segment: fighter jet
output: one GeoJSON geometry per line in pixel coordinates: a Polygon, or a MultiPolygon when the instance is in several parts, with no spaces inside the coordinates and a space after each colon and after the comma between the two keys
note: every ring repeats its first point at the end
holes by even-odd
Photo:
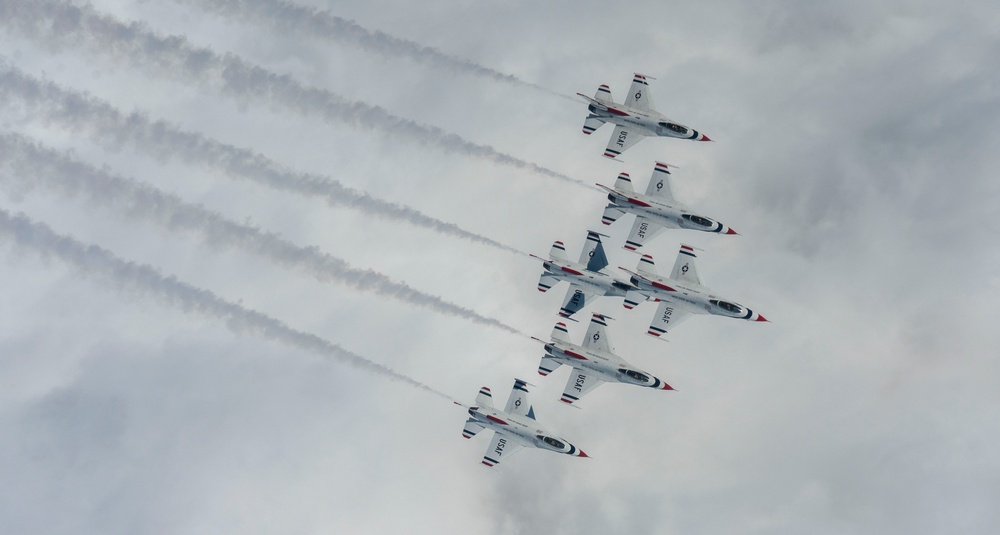
{"type": "Polygon", "coordinates": [[[538,285],[538,291],[546,292],[561,280],[569,281],[570,285],[559,312],[562,317],[570,317],[594,299],[601,296],[623,296],[633,286],[602,270],[609,264],[600,239],[601,235],[593,231],[589,231],[578,263],[569,261],[563,242],[557,240],[552,246],[548,260],[532,255],[543,262],[544,271],[541,276],[538,285]]]}
{"type": "Polygon", "coordinates": [[[646,76],[635,73],[628,97],[623,104],[614,103],[608,85],[601,85],[593,98],[577,93],[590,103],[588,109],[590,113],[586,119],[583,128],[583,133],[588,135],[592,133],[606,122],[617,125],[603,156],[614,159],[646,136],[659,136],[702,141],[711,141],[708,137],[686,126],[680,124],[655,111],[646,76]]]}
{"type": "Polygon", "coordinates": [[[671,191],[669,165],[657,161],[644,196],[635,192],[628,174],[620,173],[613,188],[597,184],[608,192],[609,203],[605,209],[602,219],[602,224],[609,225],[626,213],[632,213],[637,216],[623,248],[636,251],[667,228],[691,229],[730,235],[738,234],[733,229],[708,217],[692,213],[688,208],[674,199],[671,191]]]}
{"type": "Polygon", "coordinates": [[[528,398],[527,382],[516,378],[504,411],[494,408],[490,388],[481,387],[474,406],[466,407],[470,416],[463,429],[463,437],[470,438],[485,428],[496,431],[481,463],[492,468],[524,447],[534,447],[578,457],[589,457],[584,452],[563,438],[558,437],[544,429],[536,422],[534,410],[528,398]]]}
{"type": "Polygon", "coordinates": [[[670,385],[646,372],[636,368],[614,353],[614,347],[606,333],[606,315],[594,314],[582,345],[573,344],[569,339],[566,323],[556,323],[551,335],[551,342],[545,343],[545,354],[542,358],[538,370],[539,375],[545,376],[554,371],[563,364],[570,365],[573,369],[560,400],[565,403],[572,404],[604,382],[617,382],[663,390],[674,390],[670,385]]]}
{"type": "Polygon", "coordinates": [[[650,255],[643,255],[638,264],[637,273],[624,268],[620,268],[632,274],[631,281],[637,288],[627,293],[624,302],[625,308],[631,309],[644,300],[652,300],[660,302],[647,334],[656,337],[661,336],[694,313],[709,314],[760,322],[768,321],[764,317],[748,308],[714,295],[711,290],[702,285],[696,269],[694,248],[682,244],[670,278],[664,278],[657,273],[653,259],[650,255]]]}

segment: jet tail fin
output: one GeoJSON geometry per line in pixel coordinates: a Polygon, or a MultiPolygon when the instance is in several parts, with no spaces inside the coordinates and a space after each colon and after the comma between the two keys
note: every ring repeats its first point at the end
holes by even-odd
{"type": "Polygon", "coordinates": [[[463,431],[463,437],[467,439],[471,438],[485,427],[470,417],[465,424],[463,431]]]}
{"type": "Polygon", "coordinates": [[[646,296],[640,292],[635,290],[628,290],[623,302],[623,306],[627,309],[631,309],[637,306],[641,303],[646,300],[646,296]]]}
{"type": "Polygon", "coordinates": [[[476,405],[481,406],[489,407],[493,407],[492,395],[490,389],[484,386],[480,390],[476,398],[476,405]]]}
{"type": "Polygon", "coordinates": [[[605,225],[610,225],[623,215],[626,213],[624,211],[613,204],[609,204],[605,209],[601,221],[605,225]]]}
{"type": "Polygon", "coordinates": [[[551,334],[551,339],[555,341],[569,342],[569,338],[568,331],[566,324],[561,322],[555,324],[551,334]]]}
{"type": "Polygon", "coordinates": [[[615,188],[625,192],[634,193],[634,188],[630,179],[629,174],[624,172],[619,174],[616,180],[615,184],[615,188]]]}
{"type": "Polygon", "coordinates": [[[585,120],[583,127],[583,133],[589,135],[591,134],[603,125],[605,121],[595,115],[589,115],[585,120]]]}
{"type": "Polygon", "coordinates": [[[581,252],[580,263],[586,263],[586,270],[597,272],[604,268],[608,265],[608,260],[602,243],[600,237],[605,236],[594,231],[588,230],[588,234],[584,247],[581,252]]]}
{"type": "Polygon", "coordinates": [[[639,274],[658,276],[653,258],[651,255],[646,254],[641,257],[638,263],[637,270],[639,274]]]}
{"type": "Polygon", "coordinates": [[[568,262],[568,258],[564,244],[560,241],[555,241],[552,246],[550,250],[550,259],[558,261],[563,261],[568,262]]]}
{"type": "Polygon", "coordinates": [[[543,376],[547,376],[549,374],[553,372],[561,366],[561,363],[555,359],[545,354],[541,359],[538,369],[538,373],[543,376]]]}
{"type": "Polygon", "coordinates": [[[559,279],[553,275],[547,272],[543,272],[540,277],[540,279],[537,288],[540,292],[546,292],[553,286],[559,282],[559,279]]]}
{"type": "Polygon", "coordinates": [[[598,101],[605,104],[613,104],[613,100],[609,86],[603,83],[597,90],[594,98],[598,101]]]}

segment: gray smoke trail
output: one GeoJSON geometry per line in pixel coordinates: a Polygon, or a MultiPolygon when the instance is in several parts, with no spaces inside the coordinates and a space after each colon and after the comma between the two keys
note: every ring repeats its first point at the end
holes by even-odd
{"type": "Polygon", "coordinates": [[[33,221],[22,214],[13,215],[0,208],[0,236],[13,241],[20,246],[31,248],[46,258],[54,256],[86,273],[107,281],[125,290],[149,294],[187,312],[195,312],[221,320],[229,330],[237,334],[249,333],[288,344],[304,350],[318,353],[332,359],[381,376],[397,380],[450,400],[453,398],[425,384],[343,348],[316,335],[293,329],[279,320],[223,299],[211,292],[166,276],[151,266],[127,261],[96,245],[87,245],[69,236],[57,234],[45,224],[33,221]]]}
{"type": "Polygon", "coordinates": [[[280,0],[174,0],[180,3],[198,4],[202,9],[215,12],[231,20],[236,19],[257,24],[269,25],[282,34],[299,36],[304,35],[331,40],[385,56],[396,56],[462,73],[483,77],[495,81],[529,88],[576,102],[571,96],[556,92],[544,87],[455,56],[444,53],[437,49],[379,31],[365,28],[352,21],[337,16],[328,11],[280,0]]]}
{"type": "Polygon", "coordinates": [[[454,316],[523,336],[520,331],[492,318],[417,290],[375,271],[355,268],[342,259],[321,252],[315,247],[300,247],[276,235],[226,219],[220,214],[198,205],[186,203],[177,197],[131,179],[115,176],[74,159],[63,153],[42,147],[21,135],[8,133],[0,135],[0,184],[21,195],[35,187],[44,187],[67,197],[84,196],[96,206],[111,205],[131,217],[145,219],[170,229],[200,233],[214,248],[231,247],[262,256],[277,264],[302,270],[322,282],[338,282],[362,291],[372,292],[440,313],[454,316]]]}
{"type": "Polygon", "coordinates": [[[176,81],[187,81],[219,88],[223,92],[243,101],[254,99],[310,116],[319,116],[330,122],[402,137],[414,142],[515,168],[534,172],[583,187],[589,186],[568,176],[498,151],[490,146],[477,144],[437,127],[422,124],[395,115],[380,107],[356,101],[350,101],[328,90],[305,86],[290,76],[274,73],[232,54],[218,54],[210,49],[193,46],[182,36],[162,36],[151,31],[142,23],[134,22],[126,24],[97,12],[90,6],[76,6],[55,0],[6,0],[0,9],[0,23],[17,31],[29,38],[41,40],[50,45],[82,46],[176,81]]]}
{"type": "Polygon", "coordinates": [[[526,256],[524,252],[450,223],[429,216],[415,209],[375,198],[365,193],[345,186],[331,177],[307,173],[295,173],[259,153],[219,142],[196,133],[184,131],[165,121],[152,121],[144,113],[134,112],[125,114],[104,101],[83,93],[68,90],[53,83],[32,77],[15,68],[6,67],[0,62],[0,102],[9,103],[17,99],[26,105],[25,112],[37,120],[58,123],[76,133],[85,133],[92,141],[115,149],[128,142],[162,160],[173,158],[189,163],[198,163],[222,171],[233,178],[245,178],[272,188],[307,196],[320,196],[330,205],[354,208],[379,217],[403,222],[526,256]]]}

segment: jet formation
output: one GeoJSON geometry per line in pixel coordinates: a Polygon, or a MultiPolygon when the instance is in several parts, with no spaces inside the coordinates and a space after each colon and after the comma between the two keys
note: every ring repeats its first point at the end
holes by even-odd
{"type": "MultiPolygon", "coordinates": [[[[586,307],[621,298],[625,310],[632,310],[648,300],[658,304],[646,333],[659,340],[694,314],[721,316],[753,322],[768,322],[760,313],[704,286],[698,274],[696,248],[682,243],[669,278],[658,274],[652,254],[642,254],[635,271],[618,267],[631,277],[627,279],[608,269],[609,262],[602,239],[610,237],[589,229],[578,261],[570,261],[564,241],[554,241],[547,258],[531,255],[543,265],[537,288],[543,294],[564,281],[569,285],[557,312],[561,319],[552,329],[549,340],[534,339],[545,347],[537,371],[543,378],[565,366],[572,368],[559,401],[572,406],[603,383],[616,383],[664,391],[675,390],[667,382],[619,357],[608,333],[609,315],[594,311],[585,335],[579,344],[572,341],[566,321],[577,322],[574,316],[586,307]]],[[[596,184],[607,193],[608,203],[599,221],[610,226],[625,215],[635,216],[623,249],[638,253],[668,230],[691,230],[729,236],[739,234],[721,221],[689,208],[673,197],[670,164],[656,161],[644,194],[636,192],[629,174],[620,172],[613,187],[596,184]]],[[[589,457],[580,448],[540,426],[528,396],[528,383],[517,378],[503,412],[493,406],[490,388],[482,386],[473,406],[465,406],[469,414],[462,435],[470,439],[485,428],[495,432],[481,463],[493,469],[505,458],[528,446],[576,457],[589,457]]],[[[607,85],[601,85],[594,98],[577,93],[589,103],[582,133],[589,135],[607,122],[616,126],[603,156],[619,161],[623,152],[645,137],[668,137],[699,141],[711,141],[706,135],[655,112],[647,76],[636,73],[624,103],[616,104],[607,85]]]]}

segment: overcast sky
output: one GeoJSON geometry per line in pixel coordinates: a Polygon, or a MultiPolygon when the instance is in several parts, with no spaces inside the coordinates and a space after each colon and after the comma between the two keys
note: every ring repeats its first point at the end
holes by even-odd
{"type": "MultiPolygon", "coordinates": [[[[625,533],[884,534],[1000,532],[1000,240],[1000,9],[992,2],[647,2],[620,7],[603,2],[342,2],[316,0],[0,1],[0,533],[625,533]],[[569,370],[537,376],[541,347],[523,335],[548,337],[566,286],[536,292],[540,265],[522,253],[544,254],[559,239],[575,258],[590,227],[606,233],[610,267],[634,267],[639,257],[621,248],[632,218],[598,229],[605,197],[587,186],[627,173],[643,189],[656,160],[675,164],[673,190],[678,199],[738,230],[739,237],[670,231],[646,247],[666,274],[681,242],[699,247],[699,271],[706,285],[772,319],[768,325],[697,316],[660,341],[645,335],[653,304],[627,311],[613,298],[586,309],[615,317],[608,330],[621,357],[671,383],[676,393],[604,384],[572,409],[557,402],[569,370]],[[591,455],[582,459],[525,449],[493,472],[480,465],[490,434],[461,439],[465,414],[447,398],[469,403],[484,385],[502,405],[516,376],[530,381],[538,420],[591,455]],[[621,102],[634,72],[646,73],[658,111],[715,139],[714,144],[647,138],[614,162],[601,157],[612,127],[582,135],[585,105],[568,97],[606,83],[621,102]]],[[[574,341],[583,337],[585,321],[569,326],[574,341]]]]}

